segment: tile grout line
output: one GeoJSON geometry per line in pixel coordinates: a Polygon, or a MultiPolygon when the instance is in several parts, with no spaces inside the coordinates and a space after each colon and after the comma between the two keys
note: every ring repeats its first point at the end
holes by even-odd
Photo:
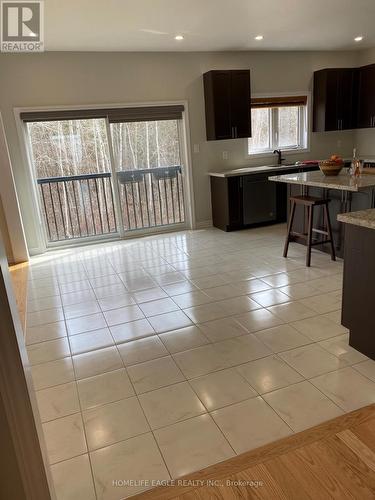
{"type": "MultiPolygon", "coordinates": [[[[98,500],[98,495],[93,470],[91,459],[89,452],[88,440],[84,421],[82,408],[81,401],[78,388],[76,372],[75,367],[72,355],[71,360],[74,376],[75,388],[77,393],[77,397],[80,410],[79,412],[82,424],[82,428],[84,436],[86,448],[86,453],[89,461],[91,476],[92,481],[95,495],[98,500]]],[[[71,351],[70,341],[68,337],[69,347],[71,351]]],[[[67,332],[67,325],[65,324],[67,332]]]]}

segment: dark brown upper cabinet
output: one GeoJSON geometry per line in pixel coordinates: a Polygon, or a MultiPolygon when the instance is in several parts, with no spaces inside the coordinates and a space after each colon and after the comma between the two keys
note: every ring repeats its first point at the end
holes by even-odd
{"type": "Polygon", "coordinates": [[[207,140],[218,140],[244,138],[251,137],[251,101],[250,78],[250,70],[213,70],[203,74],[204,84],[207,140]]]}
{"type": "Polygon", "coordinates": [[[358,70],[350,68],[348,69],[326,69],[314,72],[313,106],[313,131],[318,132],[344,130],[356,128],[357,124],[357,120],[358,70]]]}
{"type": "Polygon", "coordinates": [[[358,128],[366,128],[375,127],[375,64],[370,65],[359,68],[359,81],[358,86],[359,90],[358,95],[358,128]]]}

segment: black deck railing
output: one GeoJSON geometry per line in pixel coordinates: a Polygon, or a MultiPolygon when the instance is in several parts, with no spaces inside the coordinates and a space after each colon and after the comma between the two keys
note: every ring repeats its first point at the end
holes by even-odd
{"type": "MultiPolygon", "coordinates": [[[[117,232],[114,197],[111,180],[111,173],[98,173],[92,174],[44,178],[36,180],[39,186],[48,240],[52,242],[81,238],[106,235],[117,232]]],[[[117,172],[117,178],[119,185],[120,209],[125,230],[143,229],[185,222],[183,180],[181,166],[136,170],[126,170],[117,172]]]]}
{"type": "Polygon", "coordinates": [[[42,178],[37,180],[40,190],[48,240],[51,242],[110,234],[117,231],[113,194],[110,173],[99,173],[95,174],[78,175],[61,177],[42,178]]]}
{"type": "Polygon", "coordinates": [[[126,170],[117,172],[117,177],[120,189],[120,199],[123,221],[125,230],[131,230],[155,227],[181,223],[185,222],[183,180],[181,166],[174,166],[170,167],[162,167],[150,169],[126,170]]]}

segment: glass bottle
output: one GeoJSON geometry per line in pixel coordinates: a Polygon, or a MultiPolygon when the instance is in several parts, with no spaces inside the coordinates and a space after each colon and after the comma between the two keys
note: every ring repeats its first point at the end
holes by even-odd
{"type": "Polygon", "coordinates": [[[353,150],[353,156],[350,169],[350,175],[354,176],[355,177],[359,177],[361,174],[361,162],[358,158],[357,155],[357,151],[355,147],[353,150]]]}

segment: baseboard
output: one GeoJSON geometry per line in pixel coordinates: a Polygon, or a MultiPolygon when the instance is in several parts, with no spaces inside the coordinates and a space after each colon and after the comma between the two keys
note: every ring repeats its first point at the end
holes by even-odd
{"type": "Polygon", "coordinates": [[[195,227],[195,229],[202,229],[209,228],[213,226],[213,224],[212,220],[205,220],[207,221],[202,221],[196,222],[195,227]]]}
{"type": "Polygon", "coordinates": [[[46,249],[41,247],[33,247],[28,249],[30,257],[39,255],[45,253],[46,249]]]}

